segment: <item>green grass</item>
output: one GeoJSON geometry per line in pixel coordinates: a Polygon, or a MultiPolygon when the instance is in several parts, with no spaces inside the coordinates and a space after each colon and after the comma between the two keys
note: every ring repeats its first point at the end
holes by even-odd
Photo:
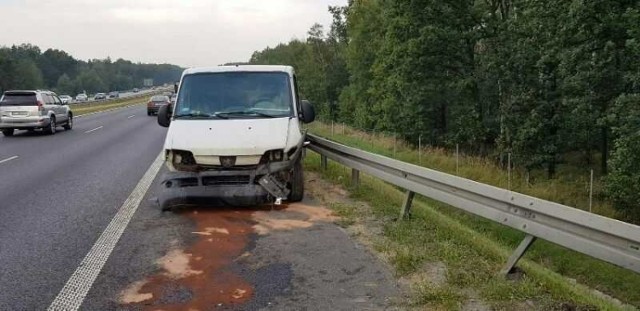
{"type": "MultiPolygon", "coordinates": [[[[617,309],[616,305],[594,295],[586,287],[572,284],[563,275],[589,287],[597,289],[634,306],[640,306],[640,275],[543,241],[537,241],[529,251],[520,265],[526,272],[527,278],[515,284],[496,276],[510,253],[524,236],[518,231],[466,213],[426,198],[417,197],[413,219],[400,222],[389,221],[398,215],[404,193],[394,187],[364,175],[362,186],[352,191],[353,197],[369,203],[376,218],[386,220],[383,232],[385,242],[375,243],[375,249],[383,253],[387,253],[399,276],[410,274],[418,270],[426,261],[444,261],[449,268],[448,273],[449,286],[460,289],[469,288],[478,289],[481,296],[497,308],[501,309],[518,302],[534,300],[536,304],[553,308],[566,302],[588,309],[591,305],[601,309],[617,309]]],[[[394,151],[384,146],[390,142],[385,138],[371,141],[363,140],[356,133],[345,131],[345,135],[333,135],[335,140],[369,151],[385,154],[394,151]]],[[[347,184],[349,171],[333,163],[324,175],[333,181],[347,184]]],[[[468,170],[489,179],[490,172],[474,172],[483,167],[487,170],[496,170],[496,175],[500,175],[499,169],[487,162],[474,158],[468,170]]],[[[451,159],[443,152],[422,158],[433,165],[450,165],[451,159]]],[[[338,215],[347,216],[346,224],[353,223],[358,214],[348,211],[348,207],[338,206],[338,215]]],[[[307,164],[310,169],[319,171],[319,157],[310,153],[307,164]]],[[[412,157],[408,148],[397,153],[396,157],[412,157]]],[[[322,127],[314,126],[311,131],[325,136],[322,127]]],[[[455,160],[452,168],[455,173],[455,160]]]]}
{"type": "Polygon", "coordinates": [[[155,94],[150,93],[142,96],[133,97],[121,99],[116,100],[107,102],[94,102],[83,104],[72,105],[71,108],[75,115],[78,116],[103,111],[120,108],[132,105],[146,103],[146,99],[155,94]]]}
{"type": "MultiPolygon", "coordinates": [[[[507,171],[501,168],[494,162],[486,158],[472,156],[460,155],[458,168],[456,168],[455,150],[446,150],[442,148],[429,147],[423,148],[421,158],[416,148],[392,137],[378,132],[373,134],[338,125],[332,130],[332,126],[317,122],[309,126],[311,132],[354,147],[407,162],[503,188],[508,188],[509,180],[507,171]]],[[[519,170],[514,171],[511,180],[511,190],[536,197],[585,210],[589,210],[589,185],[590,171],[576,164],[574,165],[559,165],[557,177],[551,180],[547,179],[544,171],[532,171],[527,182],[525,172],[519,170]]],[[[597,175],[594,181],[594,196],[592,212],[609,217],[616,218],[616,213],[610,202],[603,199],[602,190],[604,186],[597,175]]],[[[518,158],[515,154],[512,161],[517,165],[518,158]]],[[[568,159],[575,163],[576,155],[568,159]]]]}

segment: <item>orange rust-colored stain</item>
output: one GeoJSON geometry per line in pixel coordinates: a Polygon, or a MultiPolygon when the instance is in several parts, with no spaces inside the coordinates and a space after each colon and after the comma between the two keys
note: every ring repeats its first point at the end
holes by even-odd
{"type": "Polygon", "coordinates": [[[140,307],[145,310],[209,310],[218,306],[240,306],[251,299],[254,293],[254,287],[240,276],[235,274],[230,266],[239,261],[252,255],[245,251],[252,234],[266,235],[274,231],[293,230],[309,228],[317,222],[333,222],[336,218],[329,209],[302,203],[279,206],[274,209],[267,207],[234,210],[204,209],[183,213],[184,216],[193,220],[197,228],[188,232],[196,239],[195,243],[184,249],[179,249],[176,242],[170,243],[171,248],[165,256],[156,261],[156,265],[162,269],[158,274],[132,284],[120,293],[119,302],[124,305],[140,307]],[[186,301],[166,302],[171,290],[187,289],[191,294],[186,301]]]}
{"type": "Polygon", "coordinates": [[[120,298],[120,303],[132,306],[139,306],[146,310],[207,310],[218,305],[240,305],[252,298],[254,287],[240,276],[233,273],[230,267],[238,257],[242,256],[253,231],[252,227],[255,223],[252,219],[252,213],[256,210],[235,210],[201,209],[196,212],[191,212],[184,214],[195,222],[197,229],[192,233],[197,239],[195,243],[186,249],[173,249],[156,263],[164,271],[141,282],[134,283],[130,288],[123,291],[120,298]],[[189,301],[160,303],[169,289],[185,288],[192,292],[189,301]]]}

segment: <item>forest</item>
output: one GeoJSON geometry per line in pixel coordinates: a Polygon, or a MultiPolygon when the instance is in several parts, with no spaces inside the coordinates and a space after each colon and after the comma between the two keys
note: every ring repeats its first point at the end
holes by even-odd
{"type": "Polygon", "coordinates": [[[113,61],[109,58],[102,60],[96,59],[85,61],[76,59],[64,51],[53,49],[47,49],[43,53],[39,47],[29,44],[23,44],[9,47],[0,47],[0,91],[15,89],[50,89],[62,94],[74,95],[85,91],[89,93],[129,90],[136,87],[143,87],[143,79],[153,79],[156,85],[178,81],[183,69],[178,66],[166,64],[142,64],[120,59],[113,61]]]}
{"type": "Polygon", "coordinates": [[[640,2],[635,0],[582,0],[562,1],[540,0],[477,0],[473,1],[397,0],[353,0],[345,7],[328,7],[334,21],[328,29],[316,23],[306,37],[254,52],[249,62],[255,64],[289,64],[295,67],[302,95],[314,103],[324,121],[342,122],[359,129],[392,132],[417,145],[419,137],[431,146],[449,147],[459,145],[465,152],[504,161],[504,153],[517,155],[517,167],[528,172],[544,172],[544,178],[557,178],[559,166],[593,167],[605,186],[603,194],[627,220],[640,221],[640,2]]]}

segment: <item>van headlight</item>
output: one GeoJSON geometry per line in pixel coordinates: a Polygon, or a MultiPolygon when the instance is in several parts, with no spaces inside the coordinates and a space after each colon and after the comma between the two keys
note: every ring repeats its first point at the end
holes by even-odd
{"type": "Polygon", "coordinates": [[[271,150],[266,152],[262,157],[260,163],[263,164],[271,162],[280,162],[284,160],[284,151],[280,149],[278,150],[271,150]]]}
{"type": "Polygon", "coordinates": [[[192,153],[188,151],[178,150],[174,150],[172,151],[173,155],[173,164],[178,165],[196,165],[196,162],[194,157],[192,153]]]}

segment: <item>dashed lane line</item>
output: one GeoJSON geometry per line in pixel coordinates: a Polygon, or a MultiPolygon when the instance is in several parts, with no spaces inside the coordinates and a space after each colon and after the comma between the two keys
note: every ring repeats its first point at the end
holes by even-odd
{"type": "Polygon", "coordinates": [[[132,115],[127,118],[129,119],[134,118],[136,115],[132,115]]]}
{"type": "Polygon", "coordinates": [[[160,153],[118,211],[114,217],[88,253],[81,262],[79,266],[71,276],[57,296],[48,308],[49,311],[74,311],[79,309],[96,279],[136,211],[163,163],[162,153],[160,153]]]}
{"type": "Polygon", "coordinates": [[[104,126],[100,126],[98,127],[93,129],[85,132],[85,134],[91,133],[98,130],[102,129],[104,126]]]}
{"type": "Polygon", "coordinates": [[[0,164],[11,161],[12,160],[14,160],[20,157],[18,156],[13,156],[8,158],[7,158],[3,160],[0,160],[0,164]]]}

